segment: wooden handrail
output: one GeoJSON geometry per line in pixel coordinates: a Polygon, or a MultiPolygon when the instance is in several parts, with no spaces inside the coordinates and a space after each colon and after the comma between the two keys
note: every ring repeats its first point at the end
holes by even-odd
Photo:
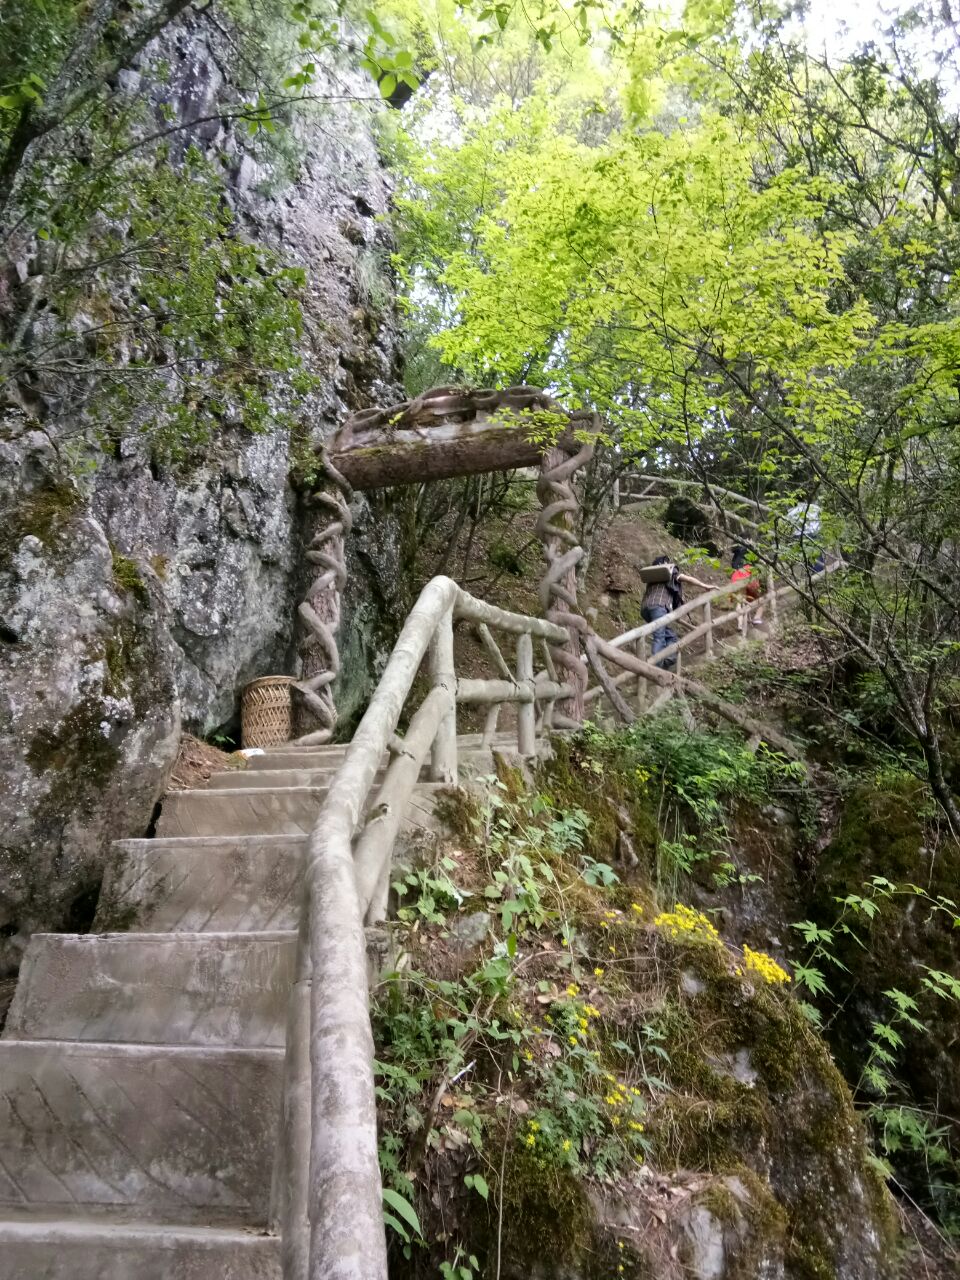
{"type": "Polygon", "coordinates": [[[376,690],[332,781],[310,838],[295,975],[289,1006],[282,1137],[282,1228],[284,1280],[386,1280],[386,1253],[378,1160],[372,1034],[369,1016],[364,925],[382,916],[386,906],[391,852],[407,803],[429,754],[434,781],[457,782],[456,708],[458,701],[498,706],[504,702],[518,702],[518,752],[528,757],[537,751],[537,707],[541,709],[540,732],[550,728],[553,702],[573,696],[572,686],[558,682],[550,664],[537,674],[533,661],[533,638],[561,645],[568,641],[568,630],[545,620],[512,613],[473,598],[449,578],[437,577],[425,587],[405,623],[376,690]],[[516,672],[512,674],[491,636],[499,680],[456,680],[452,626],[462,620],[517,636],[516,672]],[[431,688],[401,741],[395,733],[422,661],[429,656],[431,688]],[[388,750],[393,756],[371,806],[370,800],[381,761],[388,750]]]}

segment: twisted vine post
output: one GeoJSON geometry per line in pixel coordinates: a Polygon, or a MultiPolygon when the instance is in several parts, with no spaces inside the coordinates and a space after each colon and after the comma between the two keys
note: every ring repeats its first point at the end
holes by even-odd
{"type": "Polygon", "coordinates": [[[576,568],[585,553],[574,530],[574,519],[579,506],[572,484],[572,476],[593,456],[593,445],[588,443],[572,454],[557,446],[544,451],[537,486],[537,495],[542,507],[536,525],[547,564],[539,588],[540,603],[547,619],[566,628],[569,638],[567,646],[551,646],[552,661],[562,670],[562,679],[574,687],[574,695],[556,706],[557,725],[580,725],[584,716],[584,696],[588,680],[588,668],[581,652],[581,638],[587,633],[587,623],[580,613],[577,597],[576,568]]]}
{"type": "Polygon", "coordinates": [[[299,726],[301,733],[297,740],[298,745],[321,745],[331,740],[337,723],[337,713],[331,687],[340,669],[337,635],[341,617],[341,599],[346,580],[345,544],[353,525],[350,502],[354,493],[351,485],[324,453],[319,456],[322,485],[310,497],[311,504],[321,509],[321,516],[306,553],[307,560],[317,571],[298,610],[303,625],[300,649],[302,668],[301,678],[293,687],[300,696],[299,726]]]}

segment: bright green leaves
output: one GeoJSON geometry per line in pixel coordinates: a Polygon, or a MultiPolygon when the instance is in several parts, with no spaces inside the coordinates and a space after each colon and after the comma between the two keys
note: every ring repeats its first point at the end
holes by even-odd
{"type": "MultiPolygon", "coordinates": [[[[610,139],[603,147],[587,147],[547,129],[536,146],[512,146],[508,133],[495,163],[493,182],[503,195],[488,201],[470,243],[452,254],[441,280],[455,300],[456,322],[437,338],[446,361],[481,382],[504,370],[537,368],[573,401],[588,387],[593,401],[628,421],[638,443],[653,430],[668,437],[704,428],[718,404],[718,383],[728,367],[749,363],[756,374],[781,378],[800,418],[850,416],[850,400],[823,371],[854,360],[870,315],[857,304],[838,313],[830,298],[842,274],[843,239],[816,234],[821,205],[798,174],[785,174],[759,191],[754,182],[755,151],[718,118],[707,118],[694,130],[610,139]],[[642,413],[626,414],[623,403],[631,385],[644,401],[642,413]]],[[[441,151],[433,159],[439,169],[455,156],[441,151]]]]}
{"type": "Polygon", "coordinates": [[[389,100],[401,84],[413,91],[419,87],[420,78],[415,70],[413,53],[400,45],[400,39],[382,23],[373,9],[367,9],[364,16],[370,32],[361,59],[361,65],[377,82],[382,98],[389,100]]]}
{"type": "Polygon", "coordinates": [[[43,77],[36,72],[30,72],[25,78],[13,85],[5,86],[5,90],[0,96],[0,110],[7,111],[21,111],[25,106],[38,104],[42,101],[43,93],[46,87],[43,77]]]}
{"type": "Polygon", "coordinates": [[[382,1194],[385,1207],[384,1222],[393,1229],[405,1243],[411,1243],[410,1229],[418,1238],[422,1233],[420,1222],[415,1210],[408,1200],[390,1187],[383,1187],[382,1194]]]}

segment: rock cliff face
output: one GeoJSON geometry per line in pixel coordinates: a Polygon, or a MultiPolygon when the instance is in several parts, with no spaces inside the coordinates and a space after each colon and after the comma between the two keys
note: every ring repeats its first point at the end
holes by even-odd
{"type": "MultiPolygon", "coordinates": [[[[63,427],[10,408],[0,419],[0,856],[0,982],[14,970],[31,931],[82,926],[94,897],[109,840],[145,833],[174,755],[181,722],[201,734],[235,719],[240,686],[254,676],[294,670],[294,619],[305,581],[301,552],[306,517],[304,504],[290,478],[293,462],[288,434],[252,435],[239,423],[228,425],[214,442],[175,467],[159,464],[135,439],[85,456],[80,469],[63,427]]],[[[350,410],[396,396],[396,350],[383,267],[389,247],[377,217],[389,197],[367,113],[349,102],[327,107],[292,129],[280,167],[252,154],[232,129],[207,119],[230,90],[230,59],[206,29],[187,24],[166,37],[163,53],[171,68],[164,96],[181,121],[203,121],[184,135],[224,169],[226,196],[246,237],[269,245],[307,274],[302,355],[315,380],[307,425],[314,440],[330,434],[350,410]]],[[[349,718],[390,640],[391,616],[399,611],[395,526],[388,514],[374,523],[367,505],[359,504],[352,576],[356,594],[347,603],[343,712],[349,718]]],[[[130,72],[126,87],[138,93],[138,75],[130,72]]]]}

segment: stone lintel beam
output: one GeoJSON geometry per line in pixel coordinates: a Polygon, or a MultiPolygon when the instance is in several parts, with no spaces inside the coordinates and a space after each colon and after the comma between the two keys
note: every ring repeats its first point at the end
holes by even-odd
{"type": "Polygon", "coordinates": [[[566,414],[542,389],[520,386],[501,391],[471,391],[461,388],[439,387],[417,398],[386,409],[365,410],[350,417],[330,445],[329,459],[355,489],[370,489],[538,465],[547,445],[530,435],[546,435],[567,451],[576,451],[575,432],[592,429],[594,419],[591,413],[566,414]],[[556,431],[559,425],[563,428],[557,441],[556,431]]]}

